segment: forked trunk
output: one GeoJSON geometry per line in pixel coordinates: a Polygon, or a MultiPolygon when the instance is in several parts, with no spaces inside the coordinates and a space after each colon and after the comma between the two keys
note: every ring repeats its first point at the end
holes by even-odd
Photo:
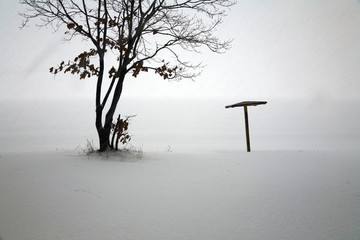
{"type": "Polygon", "coordinates": [[[97,106],[96,113],[96,127],[98,134],[100,147],[98,151],[101,152],[106,151],[107,149],[110,145],[110,138],[111,126],[116,108],[122,92],[123,83],[125,75],[125,73],[124,73],[122,74],[121,74],[116,85],[114,92],[113,98],[111,104],[107,113],[106,113],[104,125],[102,125],[103,110],[103,106],[97,106]]]}

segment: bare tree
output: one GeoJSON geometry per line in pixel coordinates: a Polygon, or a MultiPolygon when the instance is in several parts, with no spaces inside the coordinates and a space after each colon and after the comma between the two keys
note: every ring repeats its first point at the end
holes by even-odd
{"type": "Polygon", "coordinates": [[[28,8],[21,14],[24,18],[24,27],[32,18],[40,19],[40,26],[51,26],[55,31],[66,29],[65,38],[69,41],[78,36],[90,41],[94,47],[83,52],[70,61],[63,61],[56,67],[51,67],[49,71],[55,74],[60,72],[78,74],[81,79],[93,77],[97,78],[96,91],[96,126],[100,145],[99,152],[108,149],[112,120],[121,95],[125,78],[129,74],[135,77],[141,72],[153,71],[164,79],[172,79],[193,78],[198,75],[199,64],[192,64],[182,59],[179,54],[180,50],[198,52],[205,48],[213,52],[220,53],[228,49],[231,41],[221,41],[213,33],[221,22],[226,10],[234,4],[236,0],[20,0],[20,3],[28,8]],[[110,78],[109,84],[104,83],[105,76],[110,78]],[[115,56],[116,64],[112,66],[113,60],[115,56]]]}

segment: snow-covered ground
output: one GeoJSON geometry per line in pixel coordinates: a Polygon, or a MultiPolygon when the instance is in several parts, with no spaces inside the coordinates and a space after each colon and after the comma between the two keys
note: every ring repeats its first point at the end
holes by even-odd
{"type": "Polygon", "coordinates": [[[274,151],[254,152],[250,154],[242,152],[227,152],[206,154],[158,153],[145,153],[141,158],[137,156],[117,157],[89,157],[69,151],[20,154],[4,154],[1,158],[0,178],[1,200],[0,231],[4,240],[21,239],[87,239],[195,239],[262,239],[266,240],[291,239],[345,239],[359,239],[360,233],[360,165],[358,152],[312,151],[300,152],[292,151],[280,152],[274,151]]]}
{"type": "Polygon", "coordinates": [[[87,139],[96,141],[96,135],[93,125],[92,101],[65,101],[1,102],[0,169],[0,236],[1,240],[34,239],[38,240],[59,239],[89,240],[94,239],[182,239],[186,240],[211,239],[265,239],[327,239],[360,239],[360,196],[359,103],[329,103],[270,100],[267,105],[249,108],[250,128],[253,152],[246,153],[242,109],[224,109],[225,104],[233,103],[231,99],[203,100],[167,100],[131,99],[120,104],[119,110],[125,114],[138,114],[130,128],[133,138],[133,145],[144,152],[118,155],[112,153],[88,156],[82,152],[87,139]]]}

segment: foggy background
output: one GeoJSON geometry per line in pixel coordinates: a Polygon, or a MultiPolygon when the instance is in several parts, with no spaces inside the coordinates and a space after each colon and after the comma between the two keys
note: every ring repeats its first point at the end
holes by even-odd
{"type": "MultiPolygon", "coordinates": [[[[153,74],[140,74],[138,78],[129,77],[125,80],[123,93],[117,111],[123,115],[138,114],[131,123],[129,131],[133,138],[132,144],[145,150],[165,151],[169,149],[176,151],[204,150],[231,151],[245,149],[243,108],[225,110],[224,106],[245,100],[261,100],[268,101],[267,105],[249,108],[251,142],[253,150],[307,150],[357,148],[360,137],[360,101],[358,93],[360,89],[360,1],[354,0],[284,1],[244,0],[237,3],[228,13],[217,33],[223,39],[233,39],[232,47],[227,53],[219,55],[208,52],[197,54],[183,53],[187,58],[207,65],[196,81],[167,82],[153,74]]],[[[0,151],[51,150],[65,148],[73,149],[86,143],[86,139],[93,140],[97,146],[94,109],[95,79],[78,80],[78,76],[59,74],[55,77],[49,73],[49,68],[58,64],[63,60],[73,59],[75,55],[87,49],[88,43],[82,41],[64,42],[62,31],[55,33],[50,29],[38,29],[33,21],[26,29],[19,30],[22,19],[17,13],[22,10],[17,1],[0,0],[0,113],[1,118],[0,133],[0,151]]]]}

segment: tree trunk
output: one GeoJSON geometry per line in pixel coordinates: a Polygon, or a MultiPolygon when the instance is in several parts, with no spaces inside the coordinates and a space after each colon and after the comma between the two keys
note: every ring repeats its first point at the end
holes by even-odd
{"type": "Polygon", "coordinates": [[[118,116],[116,125],[113,132],[111,143],[110,145],[111,149],[112,149],[116,148],[114,147],[114,143],[115,135],[117,135],[118,127],[119,129],[120,119],[121,115],[119,114],[118,116]]]}
{"type": "Polygon", "coordinates": [[[104,128],[100,129],[96,129],[98,130],[99,141],[100,147],[98,151],[101,152],[102,152],[106,151],[109,146],[110,131],[104,128]]]}
{"type": "Polygon", "coordinates": [[[101,152],[105,152],[110,145],[110,140],[111,126],[116,107],[120,98],[122,91],[123,83],[125,76],[126,73],[123,73],[118,80],[114,93],[110,108],[106,114],[105,119],[104,126],[102,126],[102,122],[103,108],[105,106],[97,106],[96,113],[96,127],[98,134],[100,147],[98,151],[101,152]]]}

